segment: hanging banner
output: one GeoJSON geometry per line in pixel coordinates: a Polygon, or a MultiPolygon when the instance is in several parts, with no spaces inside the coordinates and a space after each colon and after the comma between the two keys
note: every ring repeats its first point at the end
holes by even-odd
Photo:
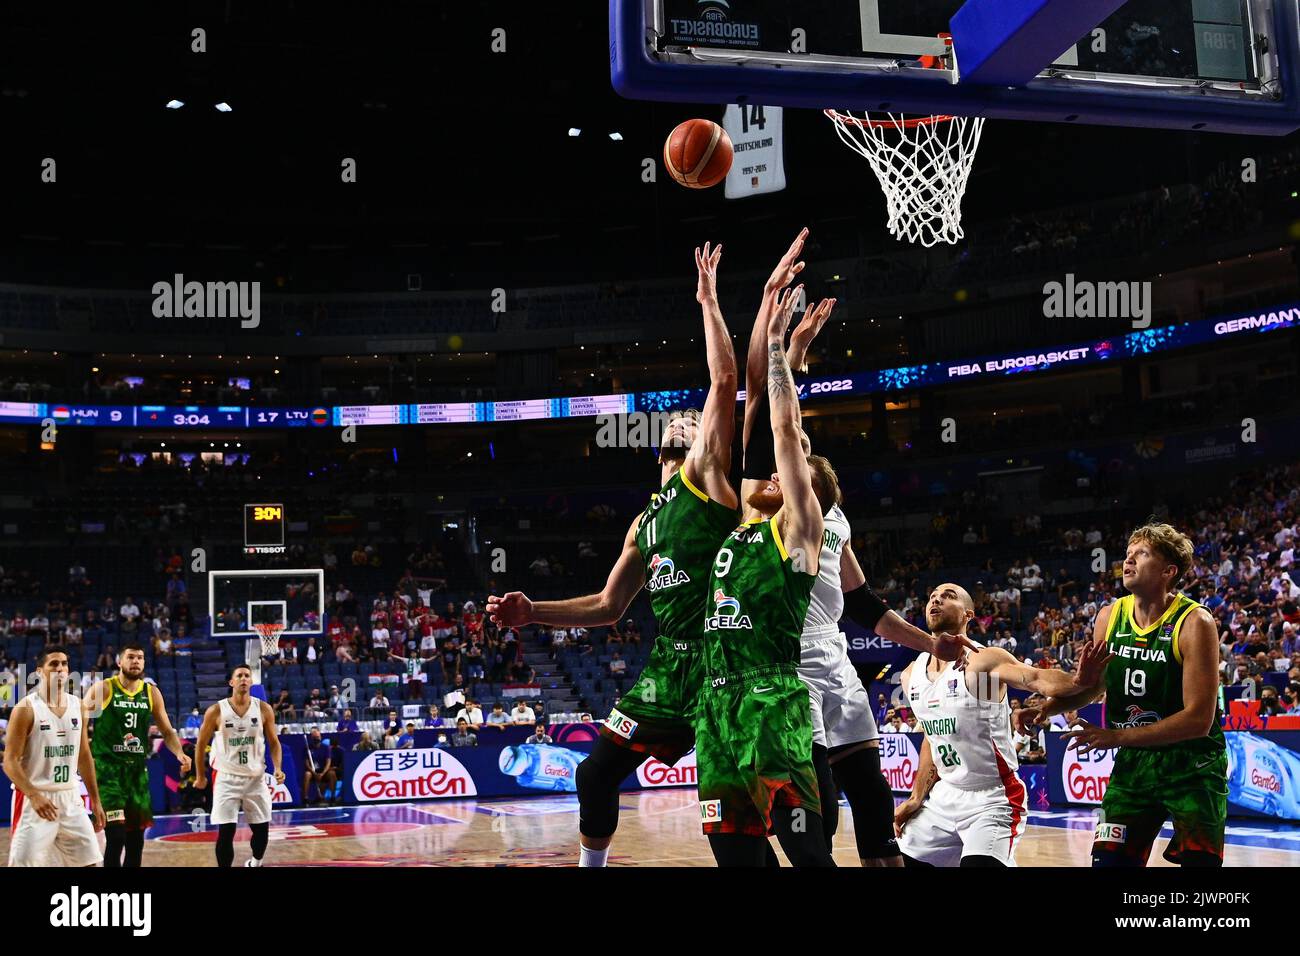
{"type": "Polygon", "coordinates": [[[733,144],[734,160],[726,180],[725,195],[728,200],[781,191],[786,187],[783,145],[783,108],[733,104],[726,108],[723,125],[733,144]]]}

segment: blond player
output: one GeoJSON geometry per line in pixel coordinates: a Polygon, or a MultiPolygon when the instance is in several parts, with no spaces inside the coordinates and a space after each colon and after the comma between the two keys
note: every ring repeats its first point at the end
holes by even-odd
{"type": "Polygon", "coordinates": [[[101,863],[102,856],[95,833],[104,828],[104,817],[80,698],[66,692],[68,677],[68,656],[63,646],[49,645],[41,653],[38,660],[39,686],[18,703],[11,716],[3,765],[14,789],[9,866],[89,867],[101,863]],[[77,785],[78,771],[89,795],[92,811],[88,817],[77,785]]]}
{"type": "Polygon", "coordinates": [[[211,820],[219,827],[216,854],[218,867],[230,867],[233,863],[235,834],[241,808],[252,831],[252,856],[245,866],[260,867],[268,844],[271,812],[271,791],[267,779],[265,757],[269,749],[276,785],[283,783],[282,754],[271,707],[264,701],[251,697],[252,675],[249,666],[242,664],[234,668],[229,682],[232,695],[207,708],[196,746],[196,767],[195,786],[201,789],[207,785],[206,759],[209,742],[213,742],[213,765],[218,772],[214,789],[211,820]]]}

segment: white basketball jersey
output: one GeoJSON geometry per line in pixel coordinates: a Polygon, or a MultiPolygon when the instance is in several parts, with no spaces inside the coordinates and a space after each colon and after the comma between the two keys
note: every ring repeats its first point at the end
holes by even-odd
{"type": "Polygon", "coordinates": [[[39,695],[39,691],[34,691],[26,696],[33,715],[33,726],[28,739],[23,761],[24,768],[35,789],[42,791],[70,790],[78,788],[77,767],[79,756],[82,726],[82,705],[79,697],[69,694],[62,695],[66,705],[62,717],[57,716],[39,695]]]}
{"type": "Polygon", "coordinates": [[[933,681],[927,676],[930,654],[921,653],[913,665],[909,686],[909,701],[929,741],[934,763],[940,779],[962,790],[981,790],[1003,785],[1015,774],[1018,763],[1012,739],[1009,705],[1005,699],[995,699],[1002,693],[998,683],[986,674],[971,674],[970,678],[982,692],[979,696],[971,692],[964,672],[955,669],[954,663],[947,663],[933,681]]]}
{"type": "Polygon", "coordinates": [[[824,517],[824,528],[817,580],[814,584],[804,625],[804,632],[837,630],[844,605],[843,593],[841,589],[841,559],[843,551],[850,538],[851,532],[848,520],[837,504],[831,508],[824,517]]]}
{"type": "Polygon", "coordinates": [[[252,698],[247,712],[241,716],[234,710],[229,697],[219,701],[220,715],[218,732],[214,738],[214,753],[213,766],[219,771],[237,775],[262,777],[265,772],[265,738],[263,717],[259,699],[252,698]]]}

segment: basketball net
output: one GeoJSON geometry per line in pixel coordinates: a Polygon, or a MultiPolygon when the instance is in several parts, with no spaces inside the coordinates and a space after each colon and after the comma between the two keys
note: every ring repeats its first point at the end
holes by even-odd
{"type": "Polygon", "coordinates": [[[280,635],[284,629],[284,624],[276,622],[254,623],[254,628],[260,636],[262,657],[273,657],[278,656],[280,635]]]}
{"type": "MultiPolygon", "coordinates": [[[[907,118],[904,114],[839,111],[827,108],[824,114],[835,123],[840,140],[869,161],[887,199],[889,232],[897,238],[930,247],[942,242],[954,244],[964,238],[961,205],[985,122],[984,118],[943,115],[907,118]]],[[[925,67],[941,67],[944,57],[922,57],[925,67]]],[[[948,59],[956,68],[951,36],[943,36],[948,48],[948,59]]]]}

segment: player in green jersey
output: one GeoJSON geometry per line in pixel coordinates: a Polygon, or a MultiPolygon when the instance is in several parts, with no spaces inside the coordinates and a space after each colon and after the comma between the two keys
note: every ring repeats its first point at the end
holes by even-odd
{"type": "Polygon", "coordinates": [[[769,416],[777,471],[765,485],[747,498],[746,522],[732,532],[714,559],[705,629],[705,657],[708,676],[698,727],[699,795],[703,827],[719,866],[766,866],[768,833],[774,833],[795,866],[835,866],[822,835],[820,800],[812,753],[812,726],[807,690],[798,675],[801,633],[821,559],[824,511],[838,499],[838,483],[827,461],[804,452],[797,391],[785,354],[784,338],[801,286],[779,293],[767,327],[769,416]]]}
{"type": "Polygon", "coordinates": [[[145,657],[142,645],[132,642],[123,645],[117,657],[118,675],[94,684],[82,702],[86,721],[94,720],[91,744],[105,817],[105,867],[141,867],[144,834],[152,822],[152,808],[147,767],[150,723],[158,725],[165,745],[179,761],[182,778],[188,773],[191,763],[167,714],[159,688],[144,681],[145,657]]]}
{"type": "MultiPolygon", "coordinates": [[[[867,692],[847,654],[847,641],[833,626],[843,615],[883,638],[929,654],[942,661],[957,661],[965,652],[978,653],[980,647],[964,634],[924,633],[894,612],[870,589],[844,529],[847,521],[838,501],[825,512],[825,534],[818,582],[814,585],[809,614],[804,624],[800,677],[808,685],[814,730],[813,757],[822,803],[822,826],[829,849],[838,825],[840,791],[846,795],[852,812],[859,859],[864,866],[903,866],[894,831],[894,795],[881,770],[878,735],[867,692]]],[[[746,364],[746,396],[744,426],[742,500],[765,487],[776,467],[765,384],[768,378],[767,327],[777,298],[772,293],[787,286],[806,266],[800,258],[810,230],[802,229],[773,271],[752,332],[746,364]]],[[[792,370],[804,369],[807,352],[834,310],[835,298],[811,304],[790,337],[785,359],[792,370]]],[[[810,441],[803,436],[803,451],[811,454],[810,441]]]]}
{"type": "Polygon", "coordinates": [[[1227,758],[1217,697],[1219,652],[1216,626],[1208,610],[1175,589],[1192,565],[1192,541],[1168,524],[1150,523],[1130,534],[1122,581],[1130,593],[1099,611],[1094,628],[1094,642],[1106,644],[1113,655],[1102,681],[1087,692],[1049,701],[1019,719],[1030,723],[1106,696],[1106,727],[1087,726],[1065,734],[1082,753],[1120,747],[1103,801],[1092,853],[1094,866],[1145,866],[1154,841],[1166,819],[1172,817],[1174,834],[1163,856],[1182,866],[1222,866],[1227,805],[1227,758]]]}
{"type": "Polygon", "coordinates": [[[501,627],[534,624],[592,627],[618,622],[641,587],[646,587],[659,630],[650,658],[633,687],[623,695],[603,726],[594,752],[579,765],[576,778],[580,807],[580,866],[604,866],[617,824],[619,785],[650,755],[671,766],[694,748],[696,710],[704,679],[702,640],[710,566],[722,541],[737,523],[739,500],[729,481],[738,377],[734,351],[717,299],[716,277],[722,249],[696,249],[697,299],[702,306],[710,386],[702,414],[692,411],[673,416],[664,435],[659,462],[661,487],[627,531],[620,555],[601,593],[568,600],[532,602],[521,591],[488,598],[488,613],[501,627]]]}

